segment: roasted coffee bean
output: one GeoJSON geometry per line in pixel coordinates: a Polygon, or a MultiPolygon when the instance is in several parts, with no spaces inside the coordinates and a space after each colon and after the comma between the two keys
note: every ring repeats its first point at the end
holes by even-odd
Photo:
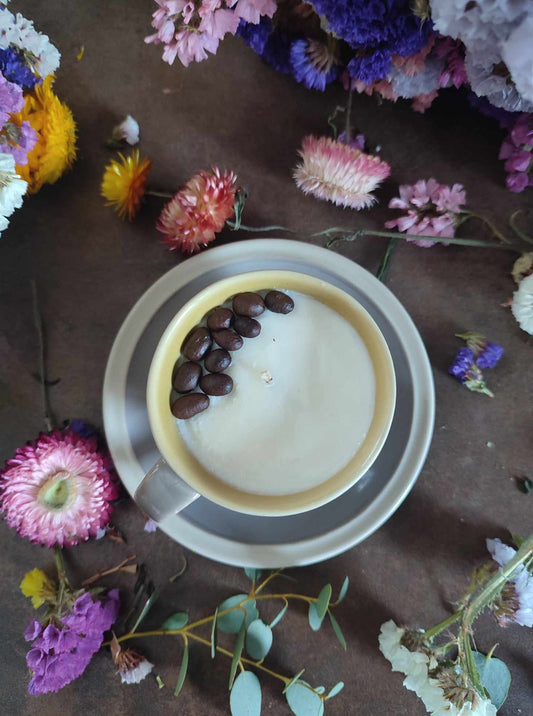
{"type": "Polygon", "coordinates": [[[255,319],[245,316],[236,316],[234,323],[234,328],[236,332],[245,337],[250,338],[257,337],[261,331],[261,324],[255,319]]]}
{"type": "Polygon", "coordinates": [[[217,307],[207,318],[207,324],[208,328],[214,331],[230,328],[234,317],[233,313],[230,309],[222,307],[217,307]]]}
{"type": "Polygon", "coordinates": [[[228,368],[231,363],[231,356],[227,350],[221,348],[210,351],[206,356],[204,360],[204,365],[207,371],[214,373],[219,373],[228,368]]]}
{"type": "Polygon", "coordinates": [[[174,416],[179,419],[188,419],[208,408],[210,401],[208,396],[203,393],[195,392],[178,398],[172,405],[171,409],[174,416]]]}
{"type": "Polygon", "coordinates": [[[284,293],[273,289],[266,294],[264,302],[269,310],[276,313],[287,314],[291,312],[294,308],[294,302],[291,297],[284,293]]]}
{"type": "Polygon", "coordinates": [[[212,343],[211,335],[208,329],[204,327],[198,327],[191,332],[183,343],[181,350],[184,356],[191,361],[199,361],[209,349],[212,343]]]}
{"type": "Polygon", "coordinates": [[[200,387],[207,395],[218,396],[226,395],[232,391],[233,385],[233,381],[230,376],[222,373],[212,373],[203,376],[200,380],[200,387]]]}
{"type": "Polygon", "coordinates": [[[185,362],[178,367],[174,375],[173,382],[173,386],[176,391],[180,393],[187,393],[195,389],[202,373],[201,367],[198,363],[192,362],[185,362]]]}
{"type": "Polygon", "coordinates": [[[218,331],[214,333],[214,340],[220,347],[230,351],[234,351],[239,350],[243,344],[243,338],[232,330],[224,329],[225,330],[218,331]]]}
{"type": "Polygon", "coordinates": [[[237,293],[233,298],[233,309],[236,314],[249,317],[255,317],[263,313],[265,309],[265,305],[263,299],[259,294],[250,292],[237,293]]]}

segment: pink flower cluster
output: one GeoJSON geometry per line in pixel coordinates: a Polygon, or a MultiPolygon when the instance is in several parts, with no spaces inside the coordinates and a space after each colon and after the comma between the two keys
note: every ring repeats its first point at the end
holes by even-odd
{"type": "Polygon", "coordinates": [[[505,160],[504,168],[508,172],[506,183],[508,189],[516,193],[520,193],[528,186],[533,186],[533,176],[531,172],[533,165],[533,114],[522,113],[518,118],[500,148],[499,158],[505,160]]]}
{"type": "Polygon", "coordinates": [[[465,47],[460,40],[455,40],[450,37],[438,37],[435,47],[435,53],[437,57],[445,60],[445,66],[439,77],[439,87],[448,87],[452,85],[458,90],[463,84],[468,84],[468,79],[465,67],[465,47]]]}
{"type": "Polygon", "coordinates": [[[220,41],[226,33],[235,34],[241,19],[249,23],[258,24],[262,16],[272,17],[276,10],[276,0],[155,0],[160,8],[153,13],[152,26],[157,30],[155,34],[145,38],[145,43],[164,44],[163,60],[172,65],[177,56],[185,68],[193,61],[199,62],[208,58],[207,52],[216,53],[220,41]]]}
{"type": "MultiPolygon", "coordinates": [[[[466,202],[466,194],[462,185],[455,183],[452,187],[438,183],[433,177],[428,180],[419,180],[413,185],[400,185],[399,190],[400,196],[392,199],[389,203],[389,208],[407,210],[406,215],[385,223],[385,228],[396,228],[401,232],[423,236],[453,237],[455,233],[456,214],[461,212],[461,208],[466,202]]],[[[429,247],[437,243],[429,239],[407,239],[422,247],[429,247]]]]}

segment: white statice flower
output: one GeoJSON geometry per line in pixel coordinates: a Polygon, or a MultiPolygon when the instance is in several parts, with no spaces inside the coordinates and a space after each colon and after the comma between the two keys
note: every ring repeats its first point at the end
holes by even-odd
{"type": "Polygon", "coordinates": [[[35,68],[36,72],[43,78],[56,71],[59,66],[60,54],[56,47],[51,43],[48,37],[35,29],[32,21],[27,19],[19,13],[15,15],[5,8],[0,8],[0,49],[5,49],[12,45],[36,57],[35,68]]]}
{"type": "MultiPolygon", "coordinates": [[[[523,626],[533,627],[533,577],[524,566],[520,565],[513,573],[509,582],[503,592],[499,604],[493,609],[501,625],[505,625],[511,622],[515,622],[523,626]]],[[[515,556],[516,550],[496,539],[486,539],[486,546],[494,560],[503,567],[515,556]]],[[[533,333],[533,279],[531,285],[531,333],[533,333]]],[[[521,282],[533,278],[533,274],[521,282]]]]}
{"type": "Polygon", "coordinates": [[[502,57],[510,71],[515,84],[522,96],[533,103],[533,8],[530,15],[526,17],[518,27],[514,30],[503,44],[502,51],[502,57]]]}
{"type": "Polygon", "coordinates": [[[118,668],[118,672],[121,678],[122,683],[131,684],[136,684],[141,682],[153,669],[153,664],[146,659],[142,654],[134,649],[122,649],[114,636],[114,643],[111,644],[111,648],[113,659],[118,668]]]}
{"type": "Polygon", "coordinates": [[[134,684],[140,683],[148,674],[150,674],[153,668],[153,664],[146,659],[143,659],[134,666],[128,669],[119,669],[119,673],[121,677],[121,683],[134,684]]]}
{"type": "Polygon", "coordinates": [[[9,223],[7,219],[16,209],[21,207],[23,202],[23,197],[26,192],[27,186],[27,182],[18,175],[15,170],[15,161],[13,155],[7,154],[0,154],[0,232],[6,229],[9,223]]]}
{"type": "Polygon", "coordinates": [[[519,285],[518,290],[513,294],[512,313],[522,329],[533,336],[533,273],[522,280],[519,285]]]}
{"type": "Polygon", "coordinates": [[[437,666],[437,661],[434,657],[422,652],[409,650],[402,642],[406,634],[405,630],[397,626],[393,621],[389,620],[381,626],[379,638],[379,647],[382,653],[392,665],[392,670],[403,673],[406,677],[403,683],[406,688],[415,692],[425,705],[427,712],[435,716],[496,716],[497,712],[493,704],[487,699],[480,696],[474,692],[468,691],[470,699],[466,699],[462,705],[458,706],[447,698],[440,679],[431,677],[429,673],[437,666]]]}
{"type": "Polygon", "coordinates": [[[112,136],[112,140],[116,142],[124,141],[133,146],[139,142],[139,124],[129,113],[122,122],[113,129],[112,136]]]}
{"type": "Polygon", "coordinates": [[[412,98],[422,94],[430,94],[440,88],[439,79],[445,65],[444,59],[440,59],[435,57],[431,57],[426,60],[424,70],[411,76],[406,75],[401,68],[393,66],[387,78],[391,83],[394,91],[399,97],[406,98],[412,98]]]}

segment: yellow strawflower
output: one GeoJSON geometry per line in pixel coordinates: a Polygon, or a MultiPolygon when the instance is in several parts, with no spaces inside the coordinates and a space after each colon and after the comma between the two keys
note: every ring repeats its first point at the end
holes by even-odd
{"type": "Polygon", "coordinates": [[[31,598],[33,607],[37,609],[47,601],[53,601],[56,594],[56,589],[54,584],[41,569],[36,568],[26,574],[21,583],[20,588],[24,596],[31,598]]]}
{"type": "Polygon", "coordinates": [[[106,204],[114,207],[120,218],[132,220],[137,213],[146,190],[147,177],[151,166],[151,160],[145,158],[141,159],[138,149],[134,151],[126,158],[123,154],[119,153],[120,160],[112,160],[106,167],[101,186],[101,195],[107,200],[106,204]]]}
{"type": "Polygon", "coordinates": [[[28,193],[37,193],[43,185],[55,183],[65,171],[71,167],[76,157],[76,125],[71,112],[67,105],[61,102],[51,89],[54,78],[51,74],[27,96],[24,108],[13,118],[18,124],[27,119],[38,135],[38,141],[28,156],[28,163],[24,166],[17,166],[17,173],[28,182],[28,193]]]}

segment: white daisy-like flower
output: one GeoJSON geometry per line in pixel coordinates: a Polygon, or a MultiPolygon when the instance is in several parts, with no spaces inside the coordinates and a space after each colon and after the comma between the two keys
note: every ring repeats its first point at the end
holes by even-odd
{"type": "MultiPolygon", "coordinates": [[[[493,606],[493,610],[500,624],[504,626],[512,622],[529,627],[533,627],[533,578],[529,572],[524,566],[520,565],[511,576],[510,580],[502,593],[499,603],[493,606]]],[[[494,560],[503,567],[515,556],[516,550],[497,539],[486,539],[486,546],[494,560]]],[[[531,296],[533,317],[533,283],[532,281],[531,296]]]]}
{"type": "Polygon", "coordinates": [[[533,273],[522,280],[519,285],[518,290],[513,294],[512,313],[522,329],[533,336],[533,273]]]}
{"type": "Polygon", "coordinates": [[[113,129],[112,136],[112,140],[116,142],[124,141],[133,146],[139,142],[139,124],[129,113],[124,120],[113,129]]]}
{"type": "Polygon", "coordinates": [[[21,207],[23,202],[23,197],[26,192],[27,186],[27,182],[18,175],[15,170],[15,161],[13,155],[7,154],[0,154],[0,232],[6,229],[9,223],[7,219],[16,209],[21,207]]]}
{"type": "Polygon", "coordinates": [[[510,71],[515,84],[522,96],[533,103],[533,9],[530,15],[524,19],[522,23],[512,32],[502,47],[502,57],[510,71]]]}

